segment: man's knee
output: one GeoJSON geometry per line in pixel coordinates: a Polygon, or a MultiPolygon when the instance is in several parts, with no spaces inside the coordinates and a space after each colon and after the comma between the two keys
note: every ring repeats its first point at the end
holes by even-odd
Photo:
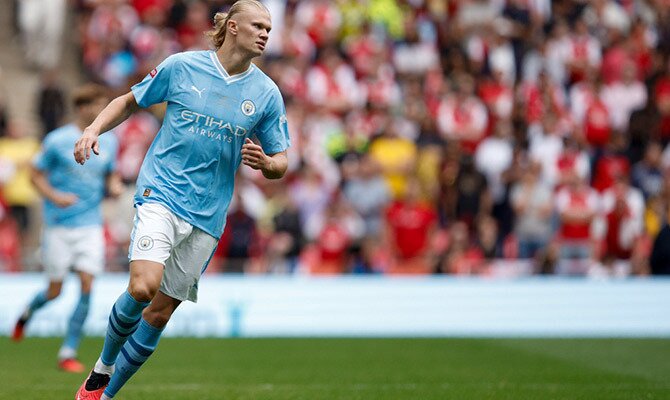
{"type": "Polygon", "coordinates": [[[62,288],[62,281],[51,281],[48,286],[46,293],[46,296],[48,300],[52,300],[59,296],[61,292],[62,288]]]}
{"type": "Polygon", "coordinates": [[[151,301],[157,292],[158,288],[146,282],[131,282],[128,290],[130,294],[136,301],[141,302],[147,302],[151,301]]]}
{"type": "Polygon", "coordinates": [[[59,287],[55,287],[57,288],[49,288],[47,291],[47,298],[48,300],[52,300],[56,298],[60,295],[61,291],[61,288],[59,287]]]}

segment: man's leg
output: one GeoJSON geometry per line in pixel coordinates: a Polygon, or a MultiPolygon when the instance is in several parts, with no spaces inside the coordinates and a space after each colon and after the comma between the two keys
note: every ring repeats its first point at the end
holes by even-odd
{"type": "Polygon", "coordinates": [[[39,292],[35,295],[16,323],[12,336],[12,339],[17,342],[23,339],[25,326],[36,311],[45,305],[49,301],[54,299],[60,295],[62,287],[62,280],[57,281],[54,280],[50,281],[47,289],[39,292]]]}
{"type": "Polygon", "coordinates": [[[156,294],[160,285],[163,272],[163,265],[155,262],[138,260],[130,263],[130,281],[128,290],[121,295],[113,307],[111,312],[106,336],[100,360],[106,366],[112,366],[115,362],[121,348],[127,339],[135,330],[140,322],[142,312],[156,294]]]}
{"type": "MultiPolygon", "coordinates": [[[[124,345],[116,361],[116,369],[101,399],[112,399],[117,393],[151,355],[155,349],[165,326],[182,300],[197,301],[197,283],[213,253],[218,240],[199,230],[194,230],[193,234],[189,234],[186,238],[178,242],[165,264],[165,270],[159,291],[143,313],[141,322],[137,330],[124,345]]],[[[191,229],[182,229],[184,233],[191,229]]]]}
{"type": "Polygon", "coordinates": [[[65,338],[58,354],[59,364],[60,368],[69,372],[83,372],[85,368],[80,362],[76,360],[78,348],[81,340],[83,327],[85,321],[88,315],[89,309],[91,288],[94,278],[92,274],[85,272],[79,272],[81,287],[81,292],[79,300],[69,321],[65,338]]]}
{"type": "Polygon", "coordinates": [[[112,399],[121,388],[143,364],[151,355],[155,349],[165,326],[181,301],[168,296],[161,292],[158,292],[149,305],[143,312],[142,319],[137,329],[128,340],[121,349],[115,365],[115,371],[108,385],[103,394],[102,399],[112,399]]]}
{"type": "Polygon", "coordinates": [[[163,275],[163,265],[159,263],[145,260],[135,260],[130,263],[130,280],[128,288],[118,299],[112,308],[102,352],[92,372],[79,390],[77,395],[83,398],[101,398],[102,392],[109,382],[115,368],[114,365],[121,349],[130,335],[134,333],[140,323],[142,312],[157,293],[163,275]]]}

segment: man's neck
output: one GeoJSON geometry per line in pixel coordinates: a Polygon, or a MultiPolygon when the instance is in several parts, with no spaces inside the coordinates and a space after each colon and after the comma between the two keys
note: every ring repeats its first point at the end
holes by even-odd
{"type": "Polygon", "coordinates": [[[236,75],[245,72],[250,68],[251,60],[247,55],[242,53],[231,45],[224,44],[216,53],[221,64],[230,76],[236,75]]]}

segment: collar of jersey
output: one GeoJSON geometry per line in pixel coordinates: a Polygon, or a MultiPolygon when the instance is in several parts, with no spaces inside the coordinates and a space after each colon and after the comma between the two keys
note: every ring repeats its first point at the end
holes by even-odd
{"type": "Polygon", "coordinates": [[[232,83],[241,80],[250,75],[254,68],[254,64],[252,62],[249,67],[246,71],[241,73],[230,76],[220,62],[214,51],[210,51],[210,57],[214,65],[219,72],[226,83],[232,83]]]}

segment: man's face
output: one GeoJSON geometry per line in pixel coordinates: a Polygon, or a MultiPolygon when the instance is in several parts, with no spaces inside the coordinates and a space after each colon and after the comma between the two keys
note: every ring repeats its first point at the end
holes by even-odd
{"type": "Polygon", "coordinates": [[[270,15],[264,10],[254,8],[243,10],[232,18],[237,24],[237,44],[240,49],[245,50],[255,57],[262,55],[267,43],[269,37],[269,33],[272,27],[270,15]]]}

